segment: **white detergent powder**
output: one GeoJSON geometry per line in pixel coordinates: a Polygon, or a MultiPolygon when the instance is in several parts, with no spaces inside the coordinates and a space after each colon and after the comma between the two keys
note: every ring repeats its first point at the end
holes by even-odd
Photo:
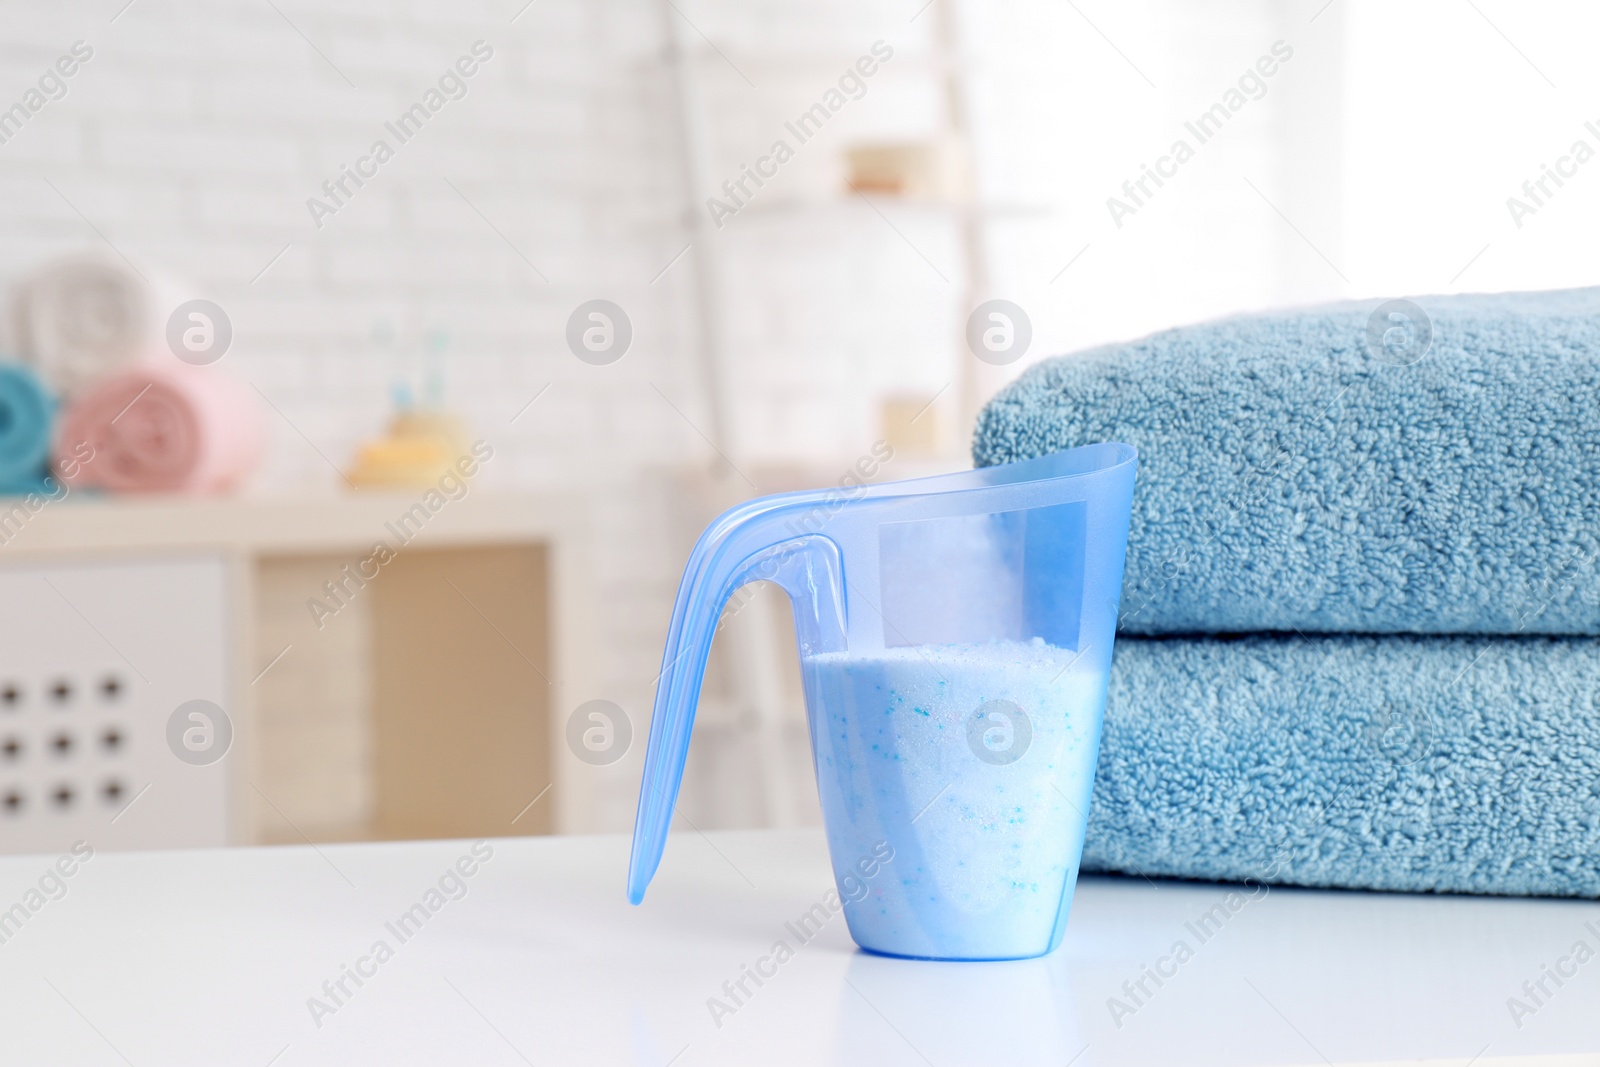
{"type": "Polygon", "coordinates": [[[842,875],[883,840],[894,848],[894,859],[872,883],[870,896],[845,908],[852,933],[864,947],[897,954],[958,958],[1010,958],[1036,955],[1054,946],[1080,856],[1103,711],[1108,657],[1055,648],[1036,639],[982,644],[904,647],[863,655],[829,652],[804,659],[820,790],[835,871],[842,875]]]}

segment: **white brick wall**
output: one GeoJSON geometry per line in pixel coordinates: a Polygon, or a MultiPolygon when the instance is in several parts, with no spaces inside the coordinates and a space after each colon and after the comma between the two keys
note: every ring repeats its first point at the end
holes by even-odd
{"type": "MultiPolygon", "coordinates": [[[[432,334],[446,339],[449,403],[499,449],[485,483],[529,488],[592,485],[606,678],[610,697],[635,713],[638,740],[606,817],[625,828],[671,596],[690,532],[662,534],[670,489],[658,472],[711,458],[699,432],[710,424],[701,390],[691,252],[657,279],[688,239],[678,133],[658,0],[538,0],[510,24],[524,0],[275,0],[145,0],[110,0],[53,6],[0,2],[0,106],[17,98],[76,39],[92,44],[95,56],[0,154],[0,285],[48,256],[109,241],[123,254],[189,279],[231,314],[236,338],[225,365],[255,383],[281,411],[255,492],[335,492],[335,465],[384,424],[394,376],[417,365],[432,334]],[[478,38],[495,47],[464,99],[452,101],[319,231],[304,202],[358,156],[478,38]],[[585,366],[566,351],[562,332],[571,309],[596,296],[622,304],[636,331],[628,356],[610,367],[585,366]],[[548,382],[551,390],[513,425],[508,420],[548,382]]],[[[913,139],[934,135],[943,120],[931,12],[915,0],[810,3],[677,0],[708,114],[711,196],[880,38],[896,55],[715,240],[723,261],[732,451],[745,464],[801,459],[836,470],[871,446],[882,393],[939,389],[957,376],[965,278],[953,215],[932,207],[880,204],[888,222],[842,187],[841,147],[854,138],[913,139]]],[[[1271,114],[1207,162],[1212,172],[1159,208],[1200,216],[1113,240],[1104,233],[1101,200],[1168,136],[1177,114],[1199,106],[1277,35],[1273,2],[1236,0],[1223,5],[1227,32],[1198,57],[1192,38],[1216,18],[1170,0],[1080,6],[1163,80],[1155,95],[1070,10],[1033,0],[1006,0],[960,11],[977,109],[982,196],[1030,211],[994,229],[996,290],[1030,307],[1038,339],[1033,354],[1276,297],[1277,220],[1258,209],[1213,217],[1195,201],[1237,184],[1235,162],[1256,163],[1271,114]],[[1047,280],[1091,237],[1099,260],[1060,284],[1047,280]],[[1226,232],[1229,261],[1195,263],[1226,232]]],[[[1273,190],[1282,175],[1264,165],[1259,184],[1273,190]]]]}

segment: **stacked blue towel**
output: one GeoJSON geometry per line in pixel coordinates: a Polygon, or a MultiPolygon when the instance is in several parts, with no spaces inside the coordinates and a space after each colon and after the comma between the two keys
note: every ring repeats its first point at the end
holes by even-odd
{"type": "Polygon", "coordinates": [[[1118,639],[1083,868],[1193,878],[1405,890],[1600,897],[1600,639],[1407,636],[1118,639]]]}
{"type": "Polygon", "coordinates": [[[1039,364],[993,400],[982,415],[973,448],[979,466],[1020,460],[1095,441],[1124,440],[1141,452],[1127,558],[1122,631],[1141,634],[1273,631],[1399,633],[1551,633],[1600,635],[1600,585],[1594,564],[1600,552],[1600,289],[1487,297],[1418,298],[1431,323],[1431,349],[1415,364],[1373,355],[1367,329],[1376,301],[1238,319],[1172,331],[1039,364]]]}
{"type": "Polygon", "coordinates": [[[1600,896],[1600,645],[1600,487],[1600,289],[1553,293],[1427,298],[1373,320],[1378,301],[1242,318],[1169,332],[1039,364],[993,400],[981,417],[973,451],[979,465],[1015,461],[1098,440],[1125,440],[1141,450],[1116,653],[1084,869],[1391,889],[1600,896]]]}
{"type": "Polygon", "coordinates": [[[24,364],[0,361],[0,495],[10,495],[43,490],[48,464],[55,404],[34,373],[24,364]]]}

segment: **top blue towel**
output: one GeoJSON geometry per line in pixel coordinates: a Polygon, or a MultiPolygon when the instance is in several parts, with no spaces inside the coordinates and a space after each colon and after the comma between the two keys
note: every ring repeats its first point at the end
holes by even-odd
{"type": "Polygon", "coordinates": [[[1600,288],[1559,292],[1368,301],[1191,326],[1040,363],[996,397],[979,418],[973,453],[978,465],[1012,462],[1095,441],[1124,440],[1141,451],[1122,601],[1122,630],[1142,634],[1268,631],[1463,634],[1600,634],[1600,288]]]}

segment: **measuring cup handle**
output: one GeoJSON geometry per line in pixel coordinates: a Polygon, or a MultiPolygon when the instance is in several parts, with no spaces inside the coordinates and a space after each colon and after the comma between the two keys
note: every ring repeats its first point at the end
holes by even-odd
{"type": "Polygon", "coordinates": [[[788,506],[773,507],[771,502],[753,502],[730,510],[709,526],[692,553],[677,593],[657,687],[630,860],[628,894],[631,902],[638,905],[659,864],[680,787],[706,663],[723,608],[734,590],[752,581],[770,580],[786,590],[793,606],[797,638],[802,650],[842,647],[845,622],[844,576],[841,553],[833,540],[818,534],[795,536],[796,528],[785,521],[810,502],[792,497],[788,506]]]}

